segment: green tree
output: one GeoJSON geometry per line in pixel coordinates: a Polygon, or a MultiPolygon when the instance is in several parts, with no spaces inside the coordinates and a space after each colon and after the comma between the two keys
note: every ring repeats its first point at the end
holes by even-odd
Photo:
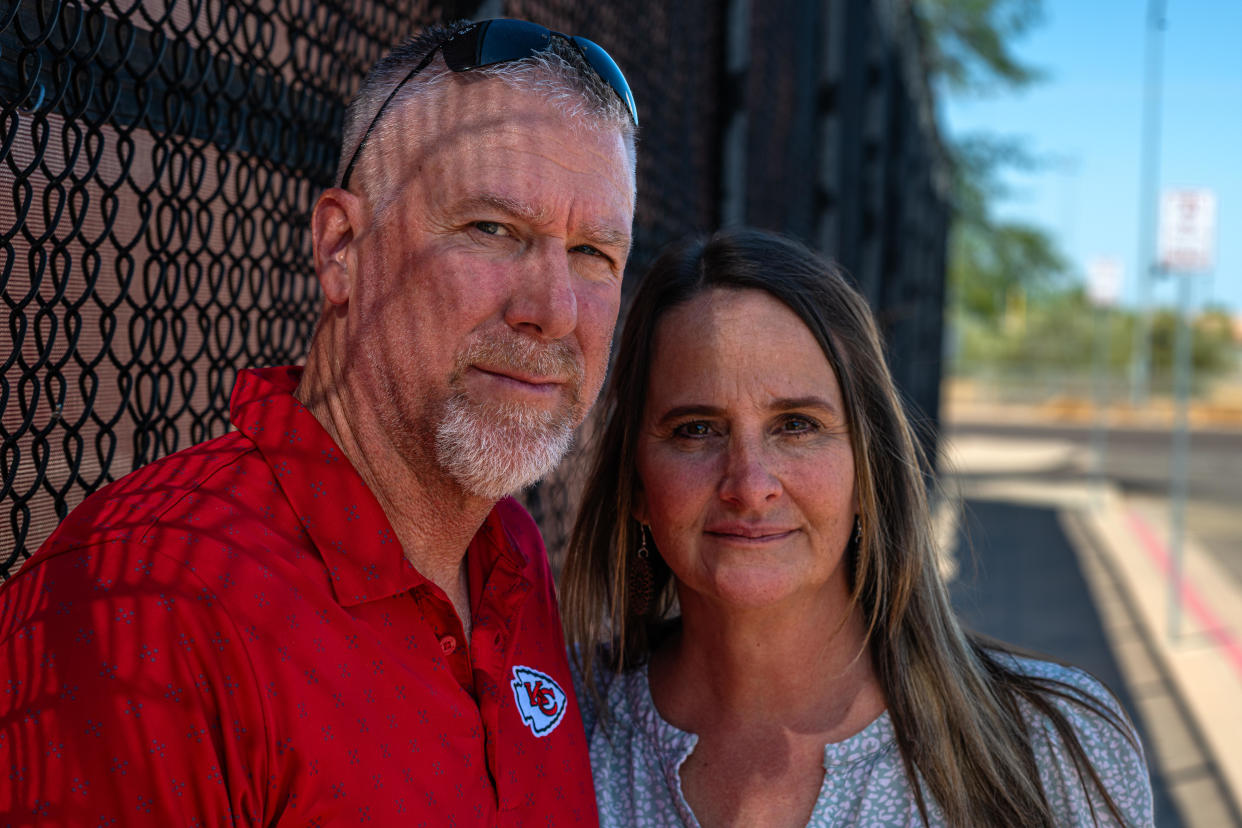
{"type": "MultiPolygon", "coordinates": [[[[1039,377],[1076,382],[1083,388],[1093,377],[1092,357],[1099,345],[1100,325],[1108,331],[1107,371],[1113,382],[1122,385],[1128,373],[1136,314],[1124,309],[1105,310],[1092,306],[1081,285],[1073,284],[1046,292],[1024,309],[1020,324],[989,327],[969,318],[964,322],[957,363],[962,372],[998,372],[1012,379],[1039,377]]],[[[1196,386],[1200,388],[1233,371],[1238,364],[1238,350],[1232,339],[1231,321],[1226,310],[1208,309],[1191,320],[1192,368],[1196,386]]],[[[1154,387],[1166,392],[1171,389],[1177,314],[1167,308],[1152,315],[1152,362],[1154,387]]]]}
{"type": "MultiPolygon", "coordinates": [[[[1201,382],[1229,372],[1235,366],[1237,354],[1233,345],[1229,316],[1222,309],[1211,309],[1200,314],[1191,321],[1191,364],[1196,381],[1201,382]]],[[[1152,373],[1158,382],[1171,382],[1174,360],[1174,346],[1178,324],[1178,313],[1174,309],[1162,308],[1153,312],[1151,334],[1152,373]]]]}
{"type": "Polygon", "coordinates": [[[933,79],[953,92],[975,92],[992,90],[999,86],[1017,88],[1030,84],[1041,76],[1040,71],[1020,61],[1011,50],[1012,41],[1026,32],[1042,18],[1042,0],[915,0],[914,9],[921,28],[933,79]]]}
{"type": "Polygon", "coordinates": [[[1016,223],[981,223],[958,220],[950,231],[949,282],[954,311],[997,326],[1006,323],[1006,315],[1018,307],[1025,307],[1031,300],[1054,291],[1061,284],[1065,271],[1064,259],[1046,234],[1038,228],[1016,223]]]}
{"type": "MultiPolygon", "coordinates": [[[[956,372],[999,371],[1014,379],[1037,375],[1090,378],[1092,354],[1099,345],[1099,325],[1108,326],[1108,369],[1115,381],[1121,381],[1129,364],[1136,317],[1126,310],[1101,311],[1091,305],[1080,282],[1072,278],[1063,256],[1047,233],[1038,227],[995,219],[991,207],[1005,192],[998,175],[1005,168],[1037,169],[1041,164],[1018,139],[993,133],[978,133],[945,140],[952,164],[954,217],[949,236],[948,275],[950,326],[956,333],[953,367],[956,372]]],[[[915,0],[913,5],[925,44],[933,85],[941,95],[973,95],[1019,90],[1041,79],[1043,73],[1017,59],[1011,44],[1043,18],[1041,0],[915,0]]],[[[1212,309],[1193,321],[1192,357],[1196,381],[1203,382],[1234,369],[1239,357],[1226,312],[1212,309]]],[[[1154,379],[1161,385],[1170,383],[1176,315],[1164,310],[1153,316],[1152,349],[1154,379]]]]}
{"type": "MultiPolygon", "coordinates": [[[[977,133],[945,141],[953,168],[953,221],[950,231],[947,279],[951,328],[971,343],[959,342],[959,352],[983,349],[1035,299],[1064,285],[1067,265],[1051,238],[1040,228],[1017,222],[995,220],[990,205],[1005,192],[997,179],[1001,169],[1017,167],[1032,169],[1040,165],[1016,138],[977,133]]],[[[1011,43],[1042,19],[1041,0],[915,0],[914,7],[926,47],[933,85],[943,95],[974,95],[1000,90],[1015,91],[1039,80],[1043,73],[1017,59],[1011,43]]]]}

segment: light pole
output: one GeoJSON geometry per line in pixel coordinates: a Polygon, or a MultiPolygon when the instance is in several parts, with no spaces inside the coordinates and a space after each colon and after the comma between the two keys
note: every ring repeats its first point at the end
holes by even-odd
{"type": "Polygon", "coordinates": [[[1155,220],[1157,208],[1156,192],[1159,178],[1161,127],[1161,81],[1163,34],[1165,27],[1165,0],[1149,0],[1147,9],[1142,130],[1141,140],[1138,255],[1136,262],[1137,302],[1131,368],[1131,402],[1135,407],[1146,404],[1149,389],[1151,317],[1150,308],[1151,283],[1156,274],[1155,254],[1155,220]]]}

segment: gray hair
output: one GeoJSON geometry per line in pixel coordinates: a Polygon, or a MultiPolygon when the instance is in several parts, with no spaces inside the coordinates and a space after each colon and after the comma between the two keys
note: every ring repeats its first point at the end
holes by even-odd
{"type": "MultiPolygon", "coordinates": [[[[552,37],[549,48],[522,59],[469,70],[470,79],[492,78],[536,95],[553,106],[566,121],[604,132],[620,132],[625,142],[632,186],[635,178],[636,152],[636,129],[626,107],[614,90],[589,66],[577,48],[559,37],[552,37]]],[[[433,50],[472,24],[466,20],[446,26],[433,25],[402,43],[376,63],[356,93],[345,114],[341,152],[335,179],[339,187],[348,165],[371,122],[395,86],[433,50]]],[[[413,99],[438,93],[455,75],[439,54],[399,91],[371,132],[355,165],[353,178],[364,182],[363,189],[369,191],[377,211],[391,200],[389,164],[383,162],[393,147],[402,146],[408,134],[399,128],[396,114],[413,99]]]]}

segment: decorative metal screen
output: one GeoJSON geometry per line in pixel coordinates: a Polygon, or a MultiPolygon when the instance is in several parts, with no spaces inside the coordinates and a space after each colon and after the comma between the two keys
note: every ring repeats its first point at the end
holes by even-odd
{"type": "MultiPolygon", "coordinates": [[[[370,64],[425,21],[500,14],[527,18],[598,41],[614,55],[633,85],[642,120],[636,241],[629,273],[639,273],[663,244],[687,232],[708,230],[720,224],[725,121],[744,107],[749,119],[747,220],[833,246],[841,239],[842,217],[863,210],[832,188],[855,161],[825,148],[840,141],[825,124],[852,130],[849,99],[864,107],[881,95],[886,115],[871,122],[873,167],[886,172],[865,203],[884,264],[866,272],[861,258],[843,260],[882,303],[885,283],[901,308],[939,327],[944,205],[929,184],[937,162],[934,132],[910,116],[927,94],[898,71],[917,62],[917,49],[882,27],[867,28],[862,45],[882,53],[882,89],[825,70],[849,34],[832,21],[902,20],[901,4],[853,1],[758,4],[705,0],[671,3],[637,0],[587,4],[548,0],[460,3],[276,0],[114,0],[110,2],[10,1],[0,8],[0,298],[4,337],[0,353],[0,580],[17,567],[85,495],[144,463],[228,430],[227,401],[236,373],[243,367],[300,361],[322,302],[310,260],[309,210],[334,171],[343,108],[370,64]],[[730,25],[750,29],[751,70],[740,75],[726,65],[730,25]],[[905,253],[901,233],[921,221],[927,238],[905,253]],[[901,284],[931,285],[911,301],[901,284]],[[857,86],[855,99],[829,88],[857,86]]],[[[582,463],[573,455],[555,477],[526,495],[554,553],[563,545],[582,463]]]]}

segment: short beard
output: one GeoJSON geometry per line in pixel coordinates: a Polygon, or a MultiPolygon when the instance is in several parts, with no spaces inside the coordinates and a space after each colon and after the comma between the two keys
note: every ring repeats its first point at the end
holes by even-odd
{"type": "Polygon", "coordinates": [[[455,390],[445,403],[436,431],[436,455],[441,468],[469,494],[495,501],[535,483],[554,468],[572,444],[574,428],[583,415],[581,399],[583,372],[579,361],[565,344],[540,345],[520,334],[504,340],[479,343],[461,355],[451,383],[455,390]],[[553,411],[511,403],[490,403],[471,400],[461,387],[460,378],[470,365],[481,362],[492,368],[511,367],[538,375],[567,376],[568,404],[553,411]]]}

